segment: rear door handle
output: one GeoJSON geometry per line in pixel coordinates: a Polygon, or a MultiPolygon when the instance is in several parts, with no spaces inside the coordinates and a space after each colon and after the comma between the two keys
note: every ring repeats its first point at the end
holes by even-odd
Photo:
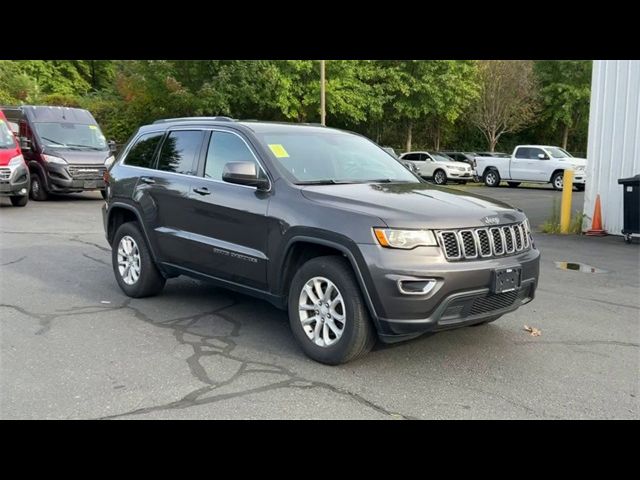
{"type": "Polygon", "coordinates": [[[154,179],[150,177],[144,176],[140,178],[140,181],[146,184],[154,184],[156,183],[155,179],[154,179]]]}
{"type": "Polygon", "coordinates": [[[198,188],[194,188],[193,190],[194,192],[204,196],[206,195],[210,195],[211,193],[207,187],[200,187],[198,188]]]}

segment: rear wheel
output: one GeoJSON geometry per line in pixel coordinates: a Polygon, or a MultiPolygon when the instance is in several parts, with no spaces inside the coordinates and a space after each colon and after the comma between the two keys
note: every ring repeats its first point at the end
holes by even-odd
{"type": "Polygon", "coordinates": [[[484,174],[484,178],[483,179],[486,186],[491,187],[496,187],[498,186],[500,182],[500,178],[499,173],[495,170],[491,169],[484,174]]]}
{"type": "Polygon", "coordinates": [[[443,170],[439,169],[434,172],[433,179],[435,184],[440,185],[445,185],[447,182],[447,178],[446,174],[443,170]]]}
{"type": "Polygon", "coordinates": [[[26,206],[28,202],[28,195],[23,195],[25,196],[11,196],[10,199],[13,206],[19,207],[26,206]]]}
{"type": "Polygon", "coordinates": [[[576,184],[577,191],[581,191],[579,192],[585,191],[585,184],[576,184]]]}
{"type": "Polygon", "coordinates": [[[355,359],[369,352],[375,343],[376,335],[356,279],[350,264],[339,256],[324,256],[314,258],[305,263],[294,276],[290,286],[288,304],[290,326],[295,337],[308,357],[319,362],[332,365],[344,363],[355,359]]]}
{"type": "Polygon", "coordinates": [[[522,182],[507,182],[509,187],[514,188],[518,187],[521,183],[522,182]]]}
{"type": "Polygon", "coordinates": [[[134,222],[128,222],[121,225],[116,232],[112,245],[112,264],[115,276],[120,287],[126,295],[136,298],[151,296],[158,294],[163,288],[166,281],[155,265],[149,249],[138,225],[134,222]]]}
{"type": "Polygon", "coordinates": [[[31,198],[36,201],[45,201],[48,197],[48,193],[44,182],[39,172],[35,172],[32,176],[30,190],[31,198]]]}

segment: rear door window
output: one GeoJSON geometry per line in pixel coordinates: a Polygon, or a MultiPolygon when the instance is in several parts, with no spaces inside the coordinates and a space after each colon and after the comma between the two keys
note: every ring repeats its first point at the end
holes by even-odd
{"type": "Polygon", "coordinates": [[[163,132],[155,132],[140,136],[128,153],[124,161],[125,165],[148,168],[154,168],[155,151],[163,135],[163,132]]]}
{"type": "Polygon", "coordinates": [[[196,171],[196,161],[199,156],[203,140],[204,132],[200,130],[177,130],[169,133],[162,146],[158,163],[158,170],[187,175],[195,175],[196,171]]]}

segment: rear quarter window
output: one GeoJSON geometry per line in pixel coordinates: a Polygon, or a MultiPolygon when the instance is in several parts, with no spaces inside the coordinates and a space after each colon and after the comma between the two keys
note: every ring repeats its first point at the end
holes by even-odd
{"type": "Polygon", "coordinates": [[[143,135],[138,138],[127,154],[124,160],[125,165],[149,168],[153,168],[155,153],[159,143],[163,135],[163,132],[155,132],[143,135]]]}

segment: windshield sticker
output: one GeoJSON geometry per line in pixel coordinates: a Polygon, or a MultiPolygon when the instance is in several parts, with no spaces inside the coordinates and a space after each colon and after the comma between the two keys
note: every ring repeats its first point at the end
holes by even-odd
{"type": "Polygon", "coordinates": [[[89,128],[93,130],[97,130],[97,126],[93,125],[89,125],[89,128]]]}
{"type": "Polygon", "coordinates": [[[285,148],[280,144],[268,144],[269,147],[273,153],[277,158],[285,158],[289,157],[289,155],[285,148]]]}

